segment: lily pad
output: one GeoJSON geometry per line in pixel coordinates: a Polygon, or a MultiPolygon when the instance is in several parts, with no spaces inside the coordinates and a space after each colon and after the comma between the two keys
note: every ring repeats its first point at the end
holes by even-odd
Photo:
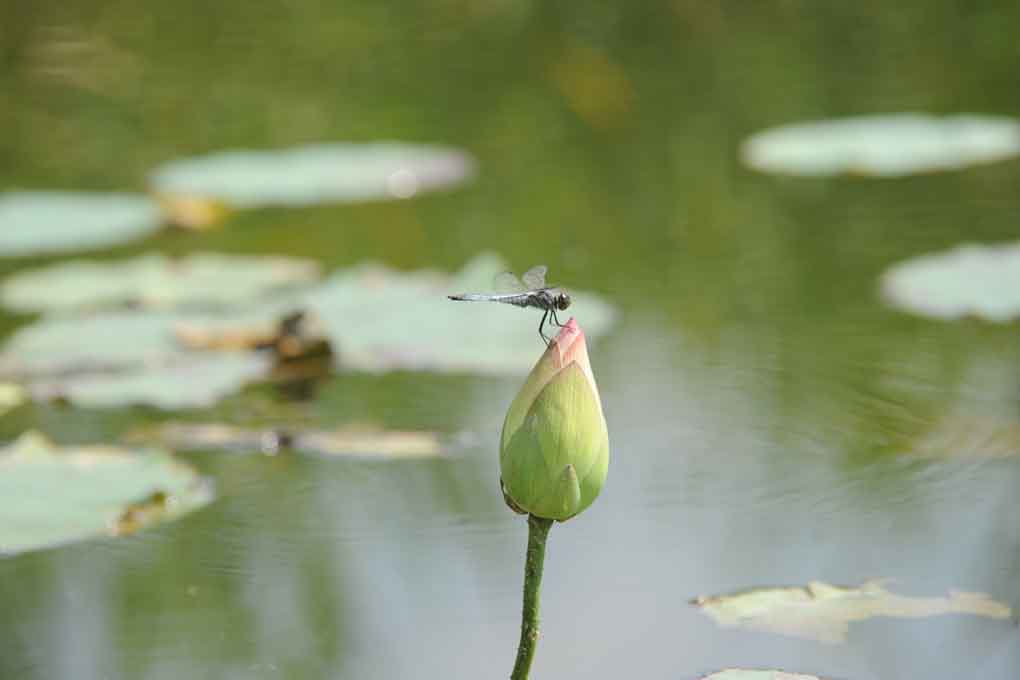
{"type": "Polygon", "coordinates": [[[0,416],[16,408],[25,402],[27,398],[24,388],[17,384],[0,382],[0,416]]]}
{"type": "Polygon", "coordinates": [[[199,307],[221,307],[256,301],[267,294],[314,282],[319,276],[319,267],[313,260],[274,256],[240,256],[200,253],[174,260],[159,254],[148,254],[126,261],[106,263],[68,262],[40,269],[17,273],[0,285],[0,301],[9,308],[19,311],[41,311],[58,312],[126,305],[165,308],[190,306],[199,307]]]}
{"type": "Polygon", "coordinates": [[[128,242],[150,234],[160,229],[163,219],[158,205],[148,197],[121,193],[90,193],[34,191],[30,192],[12,192],[0,195],[0,257],[12,257],[102,248],[128,242]]]}
{"type": "Polygon", "coordinates": [[[234,207],[247,208],[270,205],[307,205],[331,202],[353,202],[409,198],[423,192],[453,187],[474,175],[474,160],[465,152],[445,147],[381,142],[360,144],[352,143],[323,144],[288,149],[257,151],[226,151],[195,158],[170,162],[156,169],[150,176],[150,183],[156,194],[173,203],[177,197],[214,201],[234,207]]]}
{"type": "Polygon", "coordinates": [[[131,405],[146,405],[169,410],[209,407],[248,384],[266,376],[271,364],[267,357],[254,354],[181,353],[169,358],[163,365],[139,367],[122,371],[98,372],[36,379],[28,386],[33,399],[42,401],[67,400],[79,406],[101,408],[131,405]]]}
{"type": "Polygon", "coordinates": [[[67,399],[79,405],[102,407],[132,404],[146,404],[168,409],[209,406],[248,383],[266,375],[272,364],[270,357],[257,353],[193,352],[179,346],[174,335],[174,327],[181,317],[170,312],[118,312],[81,317],[46,317],[15,332],[0,352],[0,374],[23,381],[34,400],[67,399]]]}
{"type": "Polygon", "coordinates": [[[423,431],[391,431],[368,427],[349,427],[331,430],[297,429],[286,427],[251,429],[224,424],[167,423],[161,426],[154,432],[137,433],[131,440],[154,440],[178,450],[210,450],[219,451],[276,453],[285,450],[330,457],[354,457],[379,460],[435,457],[444,453],[438,433],[423,431]]]}
{"type": "Polygon", "coordinates": [[[124,535],[159,522],[175,519],[210,502],[213,497],[212,486],[189,466],[175,460],[166,452],[158,450],[131,450],[107,446],[57,447],[40,434],[29,431],[11,445],[0,449],[0,555],[19,553],[91,538],[124,535]]]}
{"type": "Polygon", "coordinates": [[[719,671],[703,677],[699,680],[821,680],[818,676],[774,670],[739,669],[733,668],[719,671]]]}
{"type": "MultiPolygon", "coordinates": [[[[211,347],[241,343],[246,336],[257,340],[273,333],[279,319],[295,308],[307,310],[319,318],[342,368],[375,372],[406,370],[492,374],[514,374],[528,371],[542,350],[538,330],[540,311],[490,303],[467,303],[447,300],[446,294],[491,289],[493,277],[507,267],[496,255],[482,254],[467,264],[461,272],[453,276],[430,270],[400,272],[378,265],[369,264],[335,273],[321,285],[230,318],[183,321],[177,330],[192,341],[203,340],[211,347]]],[[[584,328],[588,338],[605,334],[615,322],[616,309],[595,294],[570,289],[573,303],[569,310],[584,328]]]]}
{"type": "Polygon", "coordinates": [[[1008,117],[973,115],[936,116],[918,113],[894,113],[815,121],[786,125],[755,133],[742,144],[741,153],[743,163],[754,169],[770,173],[815,176],[846,174],[894,177],[926,172],[952,170],[1011,158],[1020,154],[1020,122],[1008,117]]]}
{"type": "Polygon", "coordinates": [[[962,245],[945,252],[919,256],[894,265],[885,272],[881,279],[881,293],[888,304],[917,315],[946,320],[974,317],[993,322],[1008,322],[1020,317],[1020,243],[1006,243],[993,245],[962,245]]]}
{"type": "Polygon", "coordinates": [[[804,587],[788,587],[756,589],[728,595],[698,597],[692,602],[722,627],[736,627],[806,638],[828,643],[845,642],[850,623],[880,616],[900,618],[919,618],[951,613],[963,613],[998,619],[1008,619],[1012,613],[1008,606],[980,593],[952,592],[946,597],[917,598],[893,594],[884,588],[881,581],[870,581],[859,587],[839,587],[816,581],[804,587]]]}

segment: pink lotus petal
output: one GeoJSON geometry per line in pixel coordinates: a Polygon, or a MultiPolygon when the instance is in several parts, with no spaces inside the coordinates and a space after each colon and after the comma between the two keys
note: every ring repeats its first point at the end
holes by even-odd
{"type": "Polygon", "coordinates": [[[558,369],[561,370],[571,363],[576,362],[588,380],[601,406],[600,397],[588,355],[585,336],[582,329],[578,326],[575,319],[571,317],[553,341],[550,349],[556,348],[554,359],[558,369]]]}

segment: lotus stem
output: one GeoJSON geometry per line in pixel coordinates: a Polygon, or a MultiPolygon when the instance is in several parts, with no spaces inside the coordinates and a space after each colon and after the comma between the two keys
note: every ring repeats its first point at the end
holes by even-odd
{"type": "Polygon", "coordinates": [[[534,655],[539,633],[539,617],[540,593],[547,536],[554,520],[529,515],[528,520],[529,532],[525,566],[521,634],[515,665],[510,680],[527,680],[534,655]]]}

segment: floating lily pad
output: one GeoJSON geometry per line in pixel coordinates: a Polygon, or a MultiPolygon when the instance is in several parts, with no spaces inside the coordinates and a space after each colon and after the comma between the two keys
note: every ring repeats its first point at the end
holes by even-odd
{"type": "Polygon", "coordinates": [[[135,367],[163,365],[180,350],[174,336],[173,326],[182,316],[169,312],[138,312],[123,311],[84,316],[48,316],[20,328],[10,336],[0,352],[0,375],[17,378],[28,378],[69,374],[122,371],[135,367]]]}
{"type": "Polygon", "coordinates": [[[166,200],[173,202],[178,197],[216,201],[235,207],[245,208],[269,205],[306,205],[331,202],[351,202],[408,198],[423,192],[456,186],[474,175],[474,160],[464,152],[444,147],[394,143],[337,143],[267,151],[226,151],[195,158],[170,162],[156,169],[149,178],[154,191],[166,200]]]}
{"type": "Polygon", "coordinates": [[[992,245],[963,245],[945,252],[919,256],[894,265],[883,274],[881,281],[881,293],[889,304],[917,315],[946,320],[975,317],[994,322],[1007,322],[1020,317],[1020,242],[992,245]]]}
{"type": "Polygon", "coordinates": [[[820,582],[810,582],[807,587],[789,587],[756,589],[728,595],[700,597],[691,602],[722,627],[734,627],[777,633],[832,643],[845,642],[850,622],[881,616],[900,618],[919,618],[951,613],[963,613],[1005,620],[1012,615],[1009,607],[980,593],[952,592],[946,597],[918,598],[896,595],[885,589],[880,581],[870,581],[859,587],[839,587],[820,582]]]}
{"type": "Polygon", "coordinates": [[[272,292],[313,282],[319,277],[319,266],[312,260],[274,256],[239,256],[199,253],[175,260],[159,254],[144,255],[127,261],[106,263],[69,262],[15,274],[0,285],[0,301],[9,308],[20,311],[65,311],[127,305],[164,308],[190,306],[211,307],[234,305],[255,301],[272,292]]]}
{"type": "Polygon", "coordinates": [[[27,397],[24,388],[17,384],[0,382],[0,416],[19,406],[26,401],[27,397]]]}
{"type": "Polygon", "coordinates": [[[30,395],[36,400],[67,399],[79,405],[101,407],[134,404],[146,404],[169,409],[209,406],[248,383],[266,375],[272,364],[271,358],[262,354],[222,352],[193,352],[180,347],[174,336],[174,327],[181,317],[170,312],[116,312],[83,317],[46,317],[15,332],[0,353],[0,374],[25,382],[30,395]]]}
{"type": "Polygon", "coordinates": [[[973,115],[936,116],[917,113],[897,113],[798,123],[764,130],[753,135],[743,143],[741,153],[743,162],[753,169],[771,173],[816,176],[851,174],[892,177],[935,171],[954,170],[977,164],[1008,159],[1020,154],[1020,122],[1004,117],[973,115]]]}
{"type": "Polygon", "coordinates": [[[154,432],[137,433],[133,439],[150,439],[179,450],[216,450],[240,452],[258,452],[274,454],[286,450],[332,457],[354,457],[374,459],[399,459],[433,457],[441,455],[443,451],[439,437],[435,432],[419,431],[390,431],[367,427],[350,427],[332,430],[298,429],[287,427],[248,429],[225,424],[205,424],[167,423],[154,432]]]}
{"type": "Polygon", "coordinates": [[[128,242],[155,232],[160,228],[163,221],[158,205],[147,197],[120,193],[103,194],[37,191],[0,194],[0,258],[101,248],[128,242]]]}
{"type": "MultiPolygon", "coordinates": [[[[538,333],[541,311],[491,303],[468,303],[447,300],[447,294],[475,290],[491,290],[493,277],[507,267],[499,257],[487,254],[470,261],[459,274],[452,276],[429,270],[398,272],[379,265],[365,265],[335,273],[319,286],[232,318],[185,321],[177,328],[183,336],[215,346],[244,342],[245,336],[256,340],[272,334],[278,319],[295,308],[309,310],[319,318],[342,368],[378,372],[393,370],[417,370],[493,374],[513,374],[528,371],[543,349],[538,333]]],[[[574,303],[563,317],[574,315],[590,338],[606,333],[615,321],[616,309],[595,294],[569,289],[574,303]]]]}
{"type": "Polygon", "coordinates": [[[737,669],[726,669],[703,677],[699,680],[821,680],[818,676],[787,672],[776,670],[765,670],[737,669]]]}
{"type": "Polygon", "coordinates": [[[265,356],[249,354],[179,353],[167,359],[164,364],[156,366],[143,366],[121,371],[97,372],[36,379],[30,383],[29,389],[33,398],[40,401],[67,400],[79,406],[100,408],[139,404],[170,410],[213,406],[223,398],[240,390],[243,386],[266,376],[272,363],[265,356]]]}
{"type": "Polygon", "coordinates": [[[153,524],[177,518],[210,502],[213,498],[212,487],[189,466],[175,460],[167,453],[159,450],[131,450],[107,446],[57,447],[40,434],[29,432],[0,451],[0,555],[18,553],[96,537],[124,535],[153,524]]]}

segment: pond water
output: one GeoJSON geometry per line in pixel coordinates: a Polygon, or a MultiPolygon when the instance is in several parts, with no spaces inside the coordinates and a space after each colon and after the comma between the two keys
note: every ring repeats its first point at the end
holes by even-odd
{"type": "MultiPolygon", "coordinates": [[[[521,268],[546,261],[554,282],[598,292],[623,311],[614,331],[590,343],[612,443],[609,479],[600,499],[580,517],[552,528],[543,585],[543,628],[532,677],[693,678],[727,666],[777,668],[845,679],[1014,679],[1020,672],[1020,457],[1020,401],[1020,353],[1016,325],[926,321],[887,309],[878,297],[878,276],[895,261],[963,243],[1007,241],[1018,234],[1020,161],[897,179],[770,177],[741,167],[738,145],[757,130],[794,121],[887,111],[974,112],[1019,116],[1017,3],[991,2],[972,8],[949,1],[835,8],[794,1],[739,7],[678,2],[653,10],[634,3],[594,8],[565,3],[496,2],[208,3],[4,3],[0,13],[0,182],[3,188],[143,190],[148,170],[171,159],[225,149],[387,139],[450,145],[475,154],[478,176],[465,188],[397,202],[240,212],[219,230],[165,233],[89,257],[111,261],[149,251],[281,254],[316,258],[327,271],[373,259],[401,269],[457,269],[480,251],[496,251],[521,268]],[[939,597],[954,591],[982,592],[1013,608],[1013,617],[874,618],[852,623],[842,644],[717,625],[689,600],[759,587],[865,583],[873,578],[900,595],[939,597]]],[[[61,443],[110,442],[163,419],[299,422],[325,427],[359,423],[453,434],[460,443],[448,458],[388,462],[196,452],[181,455],[215,480],[218,499],[200,512],[134,535],[0,558],[0,678],[506,678],[518,637],[526,521],[506,510],[497,484],[499,426],[521,379],[397,372],[334,374],[308,401],[294,402],[269,385],[254,385],[210,410],[167,414],[151,409],[78,409],[55,404],[22,407],[0,420],[3,441],[35,427],[61,443]]],[[[0,275],[56,259],[0,260],[0,275]]],[[[0,331],[8,333],[31,318],[0,315],[0,331]]],[[[487,343],[484,328],[461,342],[487,343]]]]}

